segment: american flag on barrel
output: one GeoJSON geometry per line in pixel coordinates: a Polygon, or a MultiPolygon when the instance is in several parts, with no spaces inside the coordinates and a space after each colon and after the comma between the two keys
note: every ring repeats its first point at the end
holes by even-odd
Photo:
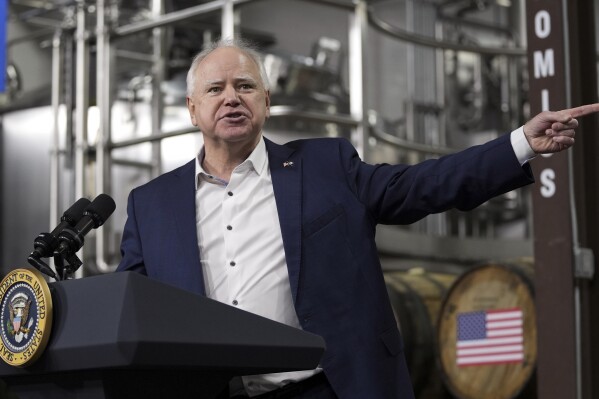
{"type": "Polygon", "coordinates": [[[457,314],[457,354],[456,359],[457,365],[461,367],[508,363],[519,363],[523,361],[524,357],[523,332],[523,311],[519,308],[512,308],[462,313],[457,314]]]}

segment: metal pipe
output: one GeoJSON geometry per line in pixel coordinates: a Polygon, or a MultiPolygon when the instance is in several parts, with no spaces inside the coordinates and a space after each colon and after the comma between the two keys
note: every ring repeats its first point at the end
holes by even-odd
{"type": "Polygon", "coordinates": [[[315,111],[304,111],[296,107],[280,105],[278,106],[270,106],[270,117],[280,117],[291,116],[300,118],[310,120],[328,123],[335,123],[345,125],[352,127],[358,127],[359,121],[355,119],[350,115],[337,114],[333,114],[315,111]]]}
{"type": "Polygon", "coordinates": [[[493,34],[502,34],[512,39],[514,35],[514,31],[509,28],[501,26],[496,26],[488,24],[484,22],[470,19],[462,18],[458,18],[448,15],[440,14],[438,17],[438,21],[443,22],[447,22],[452,24],[486,30],[493,34]]]}
{"type": "Polygon", "coordinates": [[[144,143],[160,141],[167,138],[179,136],[185,134],[194,133],[198,132],[197,127],[191,126],[189,127],[164,133],[155,134],[147,136],[115,142],[110,145],[112,149],[128,147],[144,143]]]}
{"type": "Polygon", "coordinates": [[[129,59],[129,60],[138,61],[146,63],[152,63],[153,59],[151,55],[143,53],[136,52],[122,49],[119,49],[114,51],[115,55],[120,58],[129,59]]]}
{"type": "Polygon", "coordinates": [[[25,22],[30,25],[36,25],[52,29],[60,29],[62,26],[62,22],[54,19],[39,17],[30,17],[32,18],[28,18],[25,22]]]}
{"type": "MultiPolygon", "coordinates": [[[[335,123],[355,127],[360,123],[349,115],[332,114],[315,111],[304,111],[292,106],[271,106],[270,111],[270,117],[273,118],[290,116],[315,121],[329,123],[335,123]]],[[[145,143],[160,141],[169,138],[192,133],[198,133],[197,127],[192,126],[185,128],[146,136],[112,143],[111,146],[112,149],[128,147],[145,143]]]]}
{"type": "MultiPolygon", "coordinates": [[[[582,399],[582,374],[583,370],[582,361],[582,330],[581,307],[581,296],[580,279],[574,278],[574,323],[575,345],[576,399],[582,399]]],[[[574,169],[573,164],[573,154],[571,151],[566,154],[568,161],[569,199],[572,236],[572,255],[574,262],[574,269],[577,270],[577,261],[576,256],[581,250],[578,232],[578,226],[573,173],[574,169]]],[[[568,6],[567,0],[562,0],[561,4],[562,8],[562,17],[564,52],[565,58],[564,63],[565,99],[567,109],[572,106],[572,84],[570,61],[570,42],[568,26],[569,21],[568,6]]]]}
{"type": "Polygon", "coordinates": [[[97,18],[96,25],[96,94],[99,117],[95,147],[96,151],[96,195],[107,192],[107,175],[105,166],[107,154],[107,145],[110,141],[110,103],[109,99],[110,91],[110,69],[109,56],[108,33],[105,20],[105,0],[97,0],[96,7],[97,18]]]}
{"type": "Polygon", "coordinates": [[[115,28],[113,32],[115,38],[131,35],[155,28],[160,27],[187,20],[195,17],[201,15],[216,11],[220,11],[229,1],[234,5],[238,5],[258,0],[216,0],[211,2],[202,4],[166,14],[148,21],[144,21],[123,26],[115,28]]]}
{"type": "Polygon", "coordinates": [[[414,34],[399,28],[393,26],[381,19],[372,12],[368,12],[369,22],[378,30],[383,33],[406,42],[423,46],[438,48],[442,48],[448,50],[462,51],[480,54],[499,55],[522,57],[526,56],[526,49],[520,48],[504,48],[466,45],[438,40],[420,35],[414,34]]]}
{"type": "Polygon", "coordinates": [[[349,11],[353,11],[355,8],[354,4],[352,4],[342,0],[300,0],[303,1],[320,4],[321,5],[326,5],[342,9],[349,11]]]}
{"type": "MultiPolygon", "coordinates": [[[[408,101],[406,108],[406,137],[410,140],[415,142],[417,141],[416,134],[416,112],[415,101],[408,101]]],[[[415,51],[414,46],[406,46],[406,56],[404,61],[406,66],[406,75],[414,77],[416,76],[415,65],[415,51]]],[[[408,29],[413,29],[414,19],[414,12],[413,1],[408,1],[405,5],[405,10],[408,29]]],[[[407,98],[412,99],[416,99],[415,79],[407,79],[407,98]]]]}
{"type": "Polygon", "coordinates": [[[86,196],[86,188],[84,179],[86,162],[87,144],[87,115],[89,104],[88,94],[89,90],[89,44],[87,39],[85,1],[81,0],[78,4],[77,12],[76,45],[76,88],[75,131],[75,197],[80,198],[86,196]]]}
{"type": "Polygon", "coordinates": [[[7,40],[6,47],[9,48],[18,44],[25,42],[31,41],[37,39],[41,37],[45,38],[50,36],[58,30],[56,29],[48,28],[46,29],[41,29],[37,31],[27,34],[11,39],[7,40]]]}
{"type": "Polygon", "coordinates": [[[384,132],[382,130],[372,127],[370,133],[374,137],[386,143],[402,149],[428,154],[445,155],[454,153],[460,150],[451,148],[418,143],[413,141],[405,140],[384,132]]]}
{"type": "Polygon", "coordinates": [[[233,39],[235,36],[235,16],[234,5],[232,0],[225,0],[222,7],[221,18],[221,38],[226,38],[233,39]]]}
{"type": "MultiPolygon", "coordinates": [[[[85,174],[87,162],[87,131],[89,99],[88,97],[89,87],[89,46],[86,29],[86,21],[85,0],[78,1],[76,20],[77,18],[76,39],[76,87],[75,132],[75,197],[80,198],[86,196],[85,174]]],[[[78,269],[75,274],[75,278],[82,278],[82,269],[78,269]]]]}
{"type": "MultiPolygon", "coordinates": [[[[439,115],[438,121],[439,139],[439,145],[444,146],[447,144],[447,131],[446,126],[447,116],[445,111],[446,101],[445,97],[446,85],[446,75],[444,54],[442,49],[436,49],[435,54],[436,70],[437,96],[435,101],[442,111],[439,115]]],[[[435,34],[437,38],[442,38],[443,32],[441,24],[437,23],[435,25],[435,34]]]]}
{"type": "MultiPolygon", "coordinates": [[[[575,351],[576,385],[576,399],[582,399],[583,393],[583,386],[582,375],[583,371],[582,358],[582,331],[581,300],[581,286],[580,279],[574,278],[574,315],[575,351]]],[[[572,107],[572,83],[570,61],[570,42],[568,24],[569,23],[568,4],[567,0],[562,0],[562,17],[564,52],[565,57],[564,64],[565,93],[566,108],[572,107]]],[[[574,169],[573,164],[573,154],[571,151],[567,153],[568,165],[569,195],[570,215],[572,223],[572,245],[574,264],[574,269],[577,269],[577,261],[576,256],[580,253],[581,249],[578,232],[578,226],[573,173],[574,169]]]]}
{"type": "Polygon", "coordinates": [[[143,162],[124,159],[116,158],[113,157],[111,161],[112,165],[117,165],[133,167],[142,168],[149,170],[151,170],[153,166],[153,164],[147,162],[143,162]]]}
{"type": "Polygon", "coordinates": [[[26,22],[30,19],[44,14],[48,14],[59,9],[63,9],[76,3],[76,0],[60,1],[55,1],[51,2],[45,1],[41,4],[38,2],[25,2],[17,0],[13,0],[10,2],[14,5],[20,5],[32,8],[15,15],[20,20],[26,22]]]}
{"type": "Polygon", "coordinates": [[[54,117],[53,124],[53,138],[50,156],[50,228],[54,226],[59,217],[58,203],[59,169],[60,146],[59,141],[60,134],[59,129],[60,95],[62,88],[61,80],[62,62],[62,31],[55,31],[52,43],[52,74],[51,93],[52,112],[54,117]]]}
{"type": "MultiPolygon", "coordinates": [[[[77,67],[74,61],[75,53],[74,30],[63,31],[64,39],[63,41],[64,51],[63,74],[64,86],[65,124],[65,138],[64,149],[67,155],[64,159],[65,168],[73,170],[74,160],[74,122],[75,114],[74,110],[75,104],[76,69],[77,67]]],[[[69,185],[72,197],[74,197],[74,173],[71,173],[69,185]]]]}
{"type": "Polygon", "coordinates": [[[368,156],[367,152],[368,148],[368,123],[366,119],[367,111],[364,100],[365,72],[365,61],[364,46],[367,45],[367,31],[368,27],[367,4],[364,0],[356,0],[354,13],[350,15],[348,48],[349,74],[350,112],[353,119],[359,122],[352,132],[352,141],[358,153],[364,161],[368,161],[368,156]]]}
{"type": "MultiPolygon", "coordinates": [[[[156,135],[161,133],[162,127],[164,104],[161,87],[165,79],[165,56],[166,52],[165,33],[165,28],[154,28],[152,32],[152,44],[153,48],[152,57],[153,62],[152,73],[151,121],[152,135],[156,135]]],[[[151,173],[153,177],[159,176],[162,172],[162,161],[161,142],[155,142],[152,142],[152,160],[154,167],[151,173]]],[[[152,0],[152,14],[154,18],[160,18],[164,13],[164,0],[152,0]]]]}
{"type": "MultiPolygon", "coordinates": [[[[96,194],[110,192],[110,151],[109,144],[111,140],[111,108],[110,93],[111,89],[110,56],[110,39],[106,19],[106,7],[105,0],[97,0],[96,5],[97,18],[96,23],[96,87],[97,105],[99,113],[99,124],[95,146],[96,150],[96,194]]],[[[101,229],[96,231],[96,253],[95,257],[97,270],[103,273],[113,272],[117,265],[111,265],[106,261],[108,249],[106,244],[110,229],[106,225],[101,229]]]]}

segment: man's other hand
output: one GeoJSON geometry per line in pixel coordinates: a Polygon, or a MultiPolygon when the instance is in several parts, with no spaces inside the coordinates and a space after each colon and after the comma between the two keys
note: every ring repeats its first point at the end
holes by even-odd
{"type": "Polygon", "coordinates": [[[599,111],[599,103],[595,103],[554,112],[550,111],[544,111],[534,117],[524,125],[524,133],[532,149],[536,154],[553,153],[564,150],[572,146],[575,141],[575,130],[578,126],[578,122],[576,118],[594,113],[599,111]]]}

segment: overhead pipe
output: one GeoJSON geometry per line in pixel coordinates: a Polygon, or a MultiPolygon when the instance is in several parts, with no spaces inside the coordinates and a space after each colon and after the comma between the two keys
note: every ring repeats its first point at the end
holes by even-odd
{"type": "MultiPolygon", "coordinates": [[[[371,6],[367,8],[368,20],[370,24],[380,32],[409,43],[430,47],[439,48],[450,50],[470,52],[482,54],[501,55],[520,57],[526,56],[526,48],[512,48],[492,47],[465,45],[457,43],[440,40],[412,33],[394,26],[383,20],[377,16],[371,6]]],[[[359,1],[354,1],[354,5],[348,3],[340,0],[299,0],[308,2],[331,6],[349,11],[353,11],[356,5],[359,1]]]]}
{"type": "Polygon", "coordinates": [[[216,0],[211,2],[202,4],[165,14],[159,17],[155,17],[151,20],[139,22],[115,28],[113,34],[115,38],[123,37],[156,28],[188,20],[197,16],[217,11],[221,11],[230,3],[233,5],[239,5],[255,1],[262,1],[260,0],[216,0]]]}
{"type": "Polygon", "coordinates": [[[371,11],[368,12],[369,21],[377,30],[383,33],[406,42],[418,45],[449,50],[469,52],[480,54],[495,55],[500,55],[514,57],[525,57],[527,53],[525,48],[518,48],[514,47],[510,48],[467,45],[435,39],[412,33],[396,27],[381,19],[371,11]]]}

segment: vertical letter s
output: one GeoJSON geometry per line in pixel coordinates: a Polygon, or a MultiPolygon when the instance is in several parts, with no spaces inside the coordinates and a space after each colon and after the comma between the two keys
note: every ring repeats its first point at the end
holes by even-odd
{"type": "Polygon", "coordinates": [[[554,179],[555,179],[555,171],[552,169],[546,169],[541,172],[540,177],[541,184],[542,184],[540,192],[543,197],[548,198],[552,197],[556,191],[556,187],[554,179]]]}

